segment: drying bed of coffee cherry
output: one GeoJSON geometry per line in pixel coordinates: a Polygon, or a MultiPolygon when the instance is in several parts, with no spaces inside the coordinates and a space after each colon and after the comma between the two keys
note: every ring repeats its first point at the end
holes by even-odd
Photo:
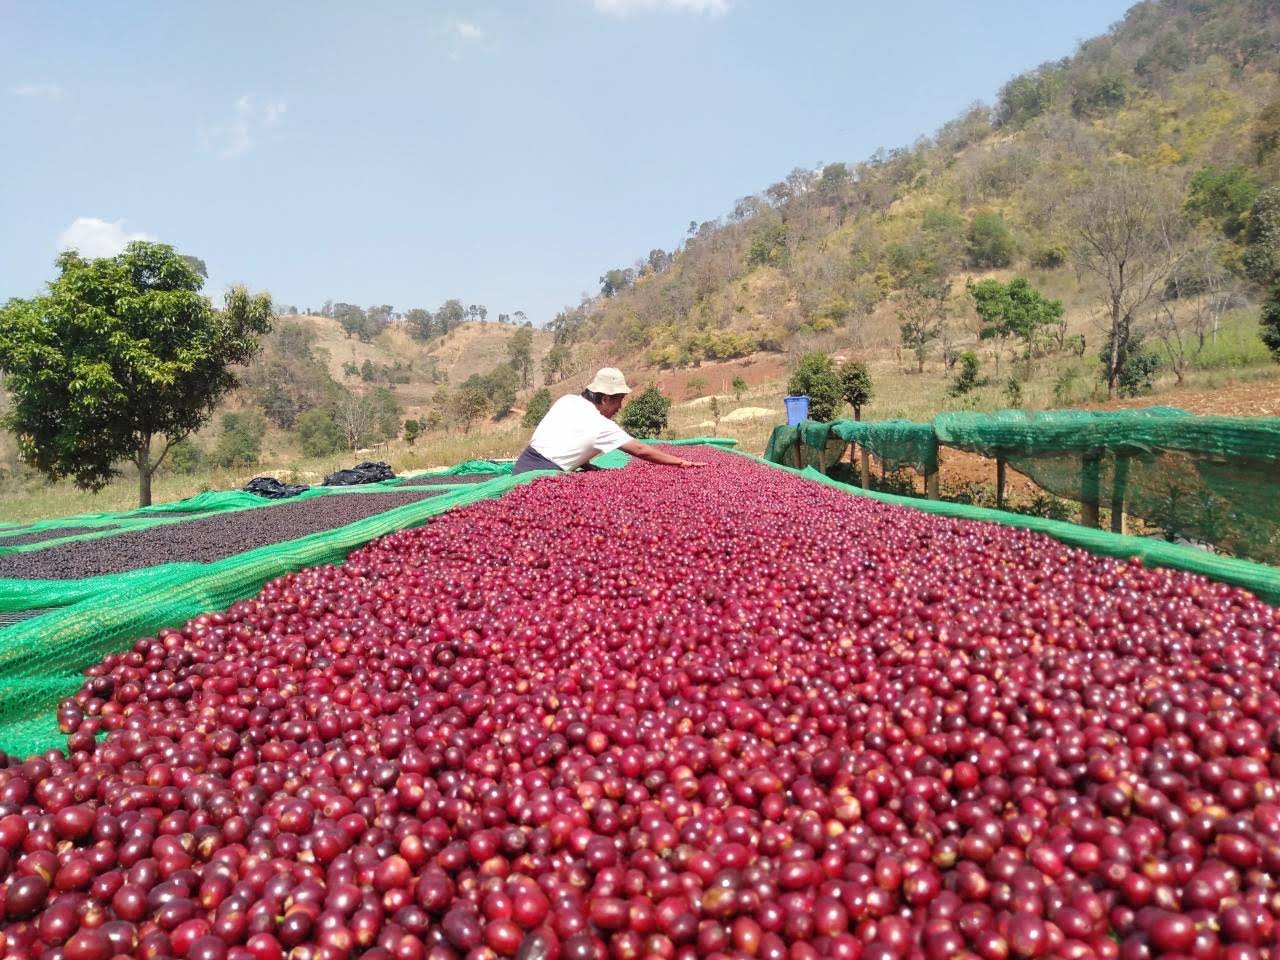
{"type": "Polygon", "coordinates": [[[1100,558],[1023,530],[932,517],[854,496],[710,449],[700,471],[646,465],[539,481],[367,545],[341,566],[309,569],[270,583],[257,595],[107,657],[58,711],[68,750],[0,766],[0,904],[6,957],[58,960],[349,960],[527,958],[1276,958],[1280,904],[1280,621],[1275,610],[1239,590],[1180,573],[1100,558]]]}
{"type": "Polygon", "coordinates": [[[335,494],[250,509],[221,512],[215,515],[120,533],[108,537],[51,546],[42,550],[0,556],[0,578],[70,580],[106,574],[125,572],[171,562],[213,562],[263,546],[284,542],[322,531],[333,529],[438,494],[434,491],[403,491],[383,493],[335,494]]]}
{"type": "Polygon", "coordinates": [[[0,547],[11,547],[32,544],[60,538],[117,529],[117,524],[90,527],[86,526],[73,526],[7,535],[0,532],[0,547]]]}

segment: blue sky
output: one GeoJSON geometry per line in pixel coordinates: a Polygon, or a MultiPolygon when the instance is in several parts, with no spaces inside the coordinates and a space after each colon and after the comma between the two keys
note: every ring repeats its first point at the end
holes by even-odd
{"type": "Polygon", "coordinates": [[[237,281],[304,308],[328,299],[432,308],[451,296],[488,305],[491,315],[521,309],[540,324],[590,290],[605,270],[679,243],[689,222],[722,216],[740,196],[761,191],[796,166],[857,160],[932,132],[975,100],[991,101],[1008,77],[1072,50],[1122,17],[1129,0],[894,0],[528,0],[524,2],[189,2],[0,0],[0,224],[0,299],[39,292],[62,245],[107,254],[132,235],[158,238],[207,261],[212,294],[237,281]]]}

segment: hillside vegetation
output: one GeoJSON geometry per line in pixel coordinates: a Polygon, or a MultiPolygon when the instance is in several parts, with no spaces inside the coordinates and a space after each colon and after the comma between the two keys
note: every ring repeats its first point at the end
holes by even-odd
{"type": "MultiPolygon", "coordinates": [[[[979,323],[966,292],[966,281],[1022,275],[1065,306],[1062,326],[1032,346],[1037,356],[1061,352],[1072,334],[1077,351],[1094,355],[1110,335],[1103,280],[1084,263],[1082,229],[1117,179],[1148,204],[1169,249],[1142,267],[1153,276],[1153,288],[1128,317],[1158,357],[1160,308],[1183,296],[1175,326],[1218,321],[1227,310],[1250,308],[1255,319],[1275,268],[1250,270],[1249,247],[1275,242],[1255,216],[1280,178],[1280,6],[1264,0],[1152,0],[1136,5],[1108,34],[1083,42],[1075,56],[1036,68],[1009,81],[993,106],[977,104],[929,138],[855,162],[795,170],[757,195],[743,197],[724,218],[689,225],[687,240],[674,252],[655,250],[632,266],[605,271],[599,297],[559,316],[553,327],[560,341],[609,349],[660,371],[691,368],[757,353],[856,350],[874,355],[914,349],[900,329],[921,289],[940,290],[936,331],[921,351],[930,364],[954,365],[962,344],[979,340],[979,323]],[[1191,318],[1196,309],[1217,310],[1212,320],[1191,318]]],[[[983,343],[989,361],[1010,344],[983,343]]]]}

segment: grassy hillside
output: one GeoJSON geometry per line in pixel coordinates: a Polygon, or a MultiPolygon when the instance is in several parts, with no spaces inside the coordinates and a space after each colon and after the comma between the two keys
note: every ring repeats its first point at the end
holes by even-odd
{"type": "Polygon", "coordinates": [[[972,309],[964,295],[965,281],[1021,275],[1065,304],[1067,333],[1099,334],[1100,285],[1077,271],[1072,252],[1083,198],[1106,172],[1122,168],[1143,181],[1184,224],[1187,249],[1204,248],[1237,282],[1240,303],[1255,303],[1263,292],[1241,269],[1248,223],[1189,207],[1194,179],[1205,171],[1236,171],[1253,192],[1280,181],[1280,150],[1274,148],[1280,117],[1280,6],[1261,0],[1149,0],[1132,8],[1106,35],[1085,41],[1071,59],[1043,65],[1008,82],[994,107],[979,105],[908,148],[882,152],[867,160],[793,172],[756,195],[742,198],[724,218],[694,226],[677,252],[654,251],[631,267],[609,271],[602,295],[559,319],[563,340],[600,347],[654,372],[690,368],[760,352],[793,353],[807,344],[881,357],[898,346],[901,300],[910,285],[926,281],[950,285],[947,335],[930,348],[929,366],[940,369],[947,344],[976,344],[972,309]]]}

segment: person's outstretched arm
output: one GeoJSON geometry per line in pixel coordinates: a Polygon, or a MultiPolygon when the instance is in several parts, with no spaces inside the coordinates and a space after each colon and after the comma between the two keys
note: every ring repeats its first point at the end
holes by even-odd
{"type": "Polygon", "coordinates": [[[627,454],[656,464],[684,467],[698,467],[705,466],[705,462],[688,460],[662,452],[653,447],[633,439],[619,447],[627,454]]]}

